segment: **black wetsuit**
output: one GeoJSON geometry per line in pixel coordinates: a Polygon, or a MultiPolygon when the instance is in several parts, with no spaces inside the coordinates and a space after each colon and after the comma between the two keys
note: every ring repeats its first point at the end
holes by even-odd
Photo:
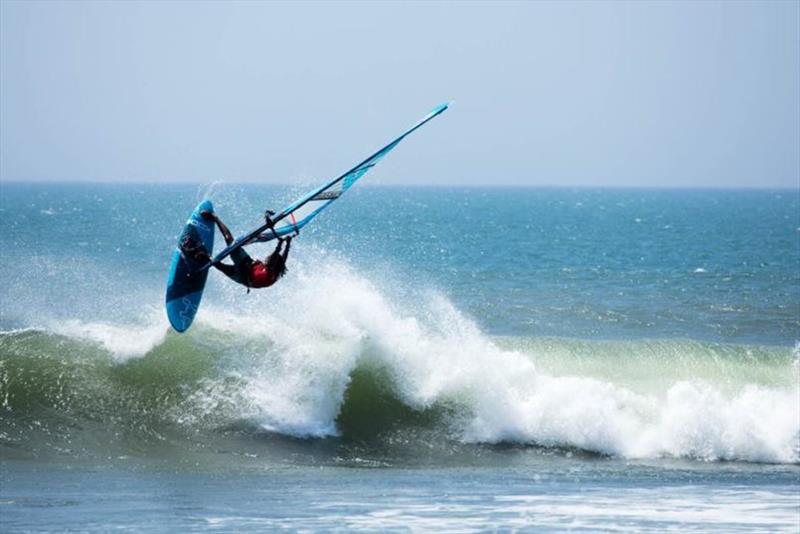
{"type": "Polygon", "coordinates": [[[244,249],[245,248],[241,247],[232,252],[230,256],[234,263],[232,264],[226,264],[221,262],[215,265],[217,269],[236,282],[246,286],[250,286],[250,272],[254,261],[244,249]]]}

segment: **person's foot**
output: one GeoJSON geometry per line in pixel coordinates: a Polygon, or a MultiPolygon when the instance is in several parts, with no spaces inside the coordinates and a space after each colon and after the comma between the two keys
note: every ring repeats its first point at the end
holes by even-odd
{"type": "Polygon", "coordinates": [[[190,235],[185,235],[179,244],[179,248],[183,256],[187,260],[192,260],[199,263],[207,263],[210,259],[210,255],[201,242],[200,243],[197,239],[190,235]]]}
{"type": "Polygon", "coordinates": [[[184,258],[189,259],[195,262],[200,264],[204,264],[208,263],[211,259],[209,254],[203,247],[195,249],[188,251],[184,251],[184,258]]]}

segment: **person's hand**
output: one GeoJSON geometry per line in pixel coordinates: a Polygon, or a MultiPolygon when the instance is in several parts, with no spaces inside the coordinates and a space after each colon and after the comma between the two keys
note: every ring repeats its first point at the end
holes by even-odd
{"type": "Polygon", "coordinates": [[[214,214],[210,211],[208,210],[204,210],[200,212],[201,217],[205,220],[207,221],[214,220],[215,218],[214,214]]]}

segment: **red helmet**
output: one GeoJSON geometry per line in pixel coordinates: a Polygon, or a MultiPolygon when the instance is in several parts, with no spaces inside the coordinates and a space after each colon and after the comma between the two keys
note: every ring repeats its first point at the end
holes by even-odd
{"type": "Polygon", "coordinates": [[[252,265],[250,273],[250,287],[257,288],[267,287],[273,284],[277,280],[269,271],[264,263],[260,261],[255,261],[252,265]]]}

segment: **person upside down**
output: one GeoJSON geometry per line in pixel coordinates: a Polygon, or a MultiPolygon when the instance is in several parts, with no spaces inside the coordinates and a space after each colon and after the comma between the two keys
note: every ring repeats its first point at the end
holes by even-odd
{"type": "MultiPolygon", "coordinates": [[[[289,253],[291,242],[291,237],[278,238],[278,243],[275,249],[264,261],[252,259],[242,246],[230,254],[234,264],[228,264],[220,262],[213,264],[217,269],[234,281],[249,288],[262,288],[271,286],[281,278],[286,272],[286,261],[289,253]],[[285,242],[285,249],[281,250],[285,242]]],[[[200,215],[205,219],[214,221],[225,239],[227,245],[231,245],[234,241],[233,236],[228,228],[215,213],[204,211],[200,215]]]]}

